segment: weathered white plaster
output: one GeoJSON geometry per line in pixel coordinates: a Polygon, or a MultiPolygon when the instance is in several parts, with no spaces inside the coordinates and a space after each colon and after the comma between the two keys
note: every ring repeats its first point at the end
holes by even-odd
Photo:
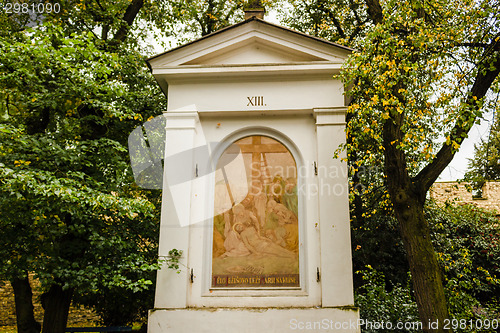
{"type": "Polygon", "coordinates": [[[305,308],[269,309],[248,309],[212,308],[212,309],[156,310],[150,313],[150,318],[148,329],[150,333],[174,332],[176,333],[209,332],[232,333],[236,332],[247,333],[259,332],[272,333],[297,332],[359,332],[357,309],[349,308],[319,308],[309,309],[305,308]]]}
{"type": "Polygon", "coordinates": [[[208,111],[253,111],[257,110],[263,112],[277,110],[302,110],[306,109],[310,111],[312,106],[319,108],[325,108],[343,104],[343,87],[340,81],[332,79],[330,75],[313,79],[303,77],[302,81],[283,78],[281,80],[266,78],[260,81],[248,80],[240,80],[236,85],[235,81],[223,82],[198,82],[170,85],[168,93],[168,108],[174,110],[182,107],[189,103],[195,103],[200,113],[208,111]],[[247,97],[262,96],[264,105],[252,106],[247,97]]]}

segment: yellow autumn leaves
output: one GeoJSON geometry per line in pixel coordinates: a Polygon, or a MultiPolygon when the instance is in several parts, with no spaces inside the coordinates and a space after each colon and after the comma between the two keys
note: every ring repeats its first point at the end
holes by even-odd
{"type": "Polygon", "coordinates": [[[31,161],[17,160],[14,161],[14,166],[16,167],[27,166],[31,164],[31,161]]]}

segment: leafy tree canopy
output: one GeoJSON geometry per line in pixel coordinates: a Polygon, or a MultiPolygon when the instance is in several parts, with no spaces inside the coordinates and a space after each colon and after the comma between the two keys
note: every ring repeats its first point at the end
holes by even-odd
{"type": "Polygon", "coordinates": [[[45,314],[43,332],[60,332],[64,329],[68,306],[62,306],[58,299],[64,298],[63,304],[68,305],[74,292],[80,295],[119,288],[137,292],[144,290],[152,284],[151,272],[157,268],[157,249],[159,193],[140,190],[134,185],[126,147],[128,134],[144,121],[162,113],[166,100],[146,67],[143,54],[147,51],[136,41],[141,32],[134,21],[143,5],[141,1],[110,2],[61,1],[61,13],[48,16],[37,26],[31,28],[19,23],[21,19],[0,15],[0,92],[2,117],[0,123],[0,225],[3,235],[0,241],[0,275],[18,285],[18,281],[26,281],[27,272],[34,272],[45,290],[44,301],[45,314]]]}

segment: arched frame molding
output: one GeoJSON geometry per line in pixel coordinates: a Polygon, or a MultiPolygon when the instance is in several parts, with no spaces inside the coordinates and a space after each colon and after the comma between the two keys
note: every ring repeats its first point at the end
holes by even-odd
{"type": "MultiPolygon", "coordinates": [[[[218,297],[223,296],[233,297],[242,296],[308,296],[307,275],[307,246],[305,246],[306,232],[305,222],[307,216],[306,211],[305,196],[298,191],[298,221],[299,243],[299,269],[300,287],[250,288],[252,287],[238,288],[211,288],[212,264],[213,234],[214,197],[215,189],[215,174],[209,179],[208,190],[208,198],[204,207],[212,218],[206,223],[203,248],[204,248],[203,287],[202,295],[207,297],[214,296],[218,297]]],[[[211,159],[210,164],[215,167],[221,156],[231,144],[241,139],[252,136],[264,136],[275,140],[282,144],[288,149],[295,161],[297,170],[297,188],[300,189],[306,182],[306,178],[300,170],[305,170],[306,166],[302,155],[293,141],[286,135],[274,129],[262,126],[250,126],[233,132],[222,139],[214,148],[211,153],[211,159]]]]}

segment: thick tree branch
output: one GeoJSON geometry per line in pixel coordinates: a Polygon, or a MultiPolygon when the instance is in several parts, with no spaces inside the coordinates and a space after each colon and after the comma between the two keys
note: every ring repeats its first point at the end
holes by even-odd
{"type": "Polygon", "coordinates": [[[383,128],[384,162],[386,175],[392,175],[388,178],[388,182],[392,182],[403,188],[407,187],[410,183],[410,178],[408,172],[406,161],[406,157],[403,151],[397,146],[402,143],[403,135],[400,124],[402,116],[399,114],[392,117],[385,122],[383,128]]]}
{"type": "Polygon", "coordinates": [[[357,4],[356,4],[351,0],[349,0],[349,6],[351,10],[354,15],[357,22],[358,22],[358,26],[362,25],[363,23],[357,11],[357,4]]]}
{"type": "MultiPolygon", "coordinates": [[[[404,120],[404,114],[395,110],[390,114],[390,118],[384,123],[383,129],[384,165],[386,174],[391,176],[386,180],[396,187],[409,189],[410,184],[410,178],[407,167],[406,156],[403,150],[397,146],[403,142],[404,135],[402,128],[404,120]]],[[[404,97],[398,92],[402,85],[398,84],[392,89],[392,93],[403,105],[407,103],[404,97]]]]}
{"type": "Polygon", "coordinates": [[[368,13],[370,17],[374,24],[379,24],[383,22],[383,15],[382,8],[380,4],[379,0],[365,0],[365,2],[368,8],[368,13]]]}
{"type": "Polygon", "coordinates": [[[496,41],[499,36],[500,38],[500,33],[494,37],[490,43],[480,42],[476,42],[460,43],[456,46],[462,46],[466,47],[479,48],[489,49],[490,52],[496,51],[500,51],[500,42],[496,41]]]}
{"type": "Polygon", "coordinates": [[[332,21],[338,33],[341,38],[346,38],[346,35],[339,21],[335,16],[333,12],[325,7],[325,3],[321,2],[320,3],[320,10],[328,16],[332,21]]]}
{"type": "MultiPolygon", "coordinates": [[[[479,102],[484,97],[494,81],[498,76],[500,72],[500,54],[496,52],[490,56],[497,58],[491,65],[489,61],[483,61],[479,68],[473,85],[468,96],[462,111],[463,117],[467,121],[458,121],[450,132],[449,136],[452,143],[454,141],[460,145],[472,127],[477,117],[475,113],[481,106],[479,102]]],[[[418,175],[414,178],[415,183],[418,183],[424,193],[428,191],[432,185],[446,167],[452,160],[457,150],[450,144],[444,144],[440,150],[429,164],[420,171],[418,175]]],[[[492,59],[487,56],[486,59],[492,59]]]]}
{"type": "Polygon", "coordinates": [[[89,27],[85,21],[86,20],[81,20],[82,23],[89,32],[93,34],[93,36],[97,39],[99,38],[93,30],[93,28],[89,27]]]}
{"type": "Polygon", "coordinates": [[[470,47],[485,48],[489,47],[491,45],[487,43],[459,43],[458,46],[470,47]]]}
{"type": "Polygon", "coordinates": [[[101,38],[104,41],[106,41],[108,37],[109,30],[109,26],[110,25],[107,24],[103,25],[102,29],[101,38]]]}
{"type": "Polygon", "coordinates": [[[133,0],[127,8],[123,17],[124,22],[115,34],[113,40],[114,43],[119,43],[125,40],[127,36],[128,32],[140,10],[143,6],[144,2],[143,0],[133,0]]]}
{"type": "Polygon", "coordinates": [[[362,30],[363,29],[363,25],[367,23],[369,20],[368,18],[366,21],[362,22],[358,25],[356,27],[349,37],[348,39],[349,43],[353,41],[359,34],[362,30]]]}
{"type": "Polygon", "coordinates": [[[415,12],[418,18],[426,20],[427,22],[431,21],[429,19],[429,17],[425,11],[422,4],[421,4],[417,1],[413,1],[415,2],[411,2],[413,11],[415,12]]]}

